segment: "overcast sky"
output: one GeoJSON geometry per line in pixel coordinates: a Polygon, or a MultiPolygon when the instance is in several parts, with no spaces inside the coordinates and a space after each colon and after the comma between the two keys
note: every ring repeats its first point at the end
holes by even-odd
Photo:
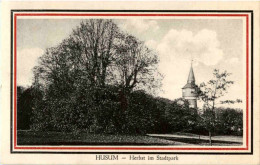
{"type": "MultiPolygon", "coordinates": [[[[245,91],[245,86],[243,86],[243,64],[243,44],[243,22],[239,19],[148,19],[125,19],[123,20],[114,20],[120,28],[134,35],[145,42],[147,46],[157,51],[160,59],[159,68],[160,72],[164,75],[162,90],[164,90],[158,95],[172,100],[182,96],[181,88],[185,85],[188,77],[190,67],[191,59],[194,59],[193,66],[196,83],[206,82],[212,78],[212,72],[214,68],[233,73],[229,78],[236,82],[229,90],[227,95],[222,99],[244,99],[245,91]]],[[[18,85],[28,86],[31,85],[32,75],[32,69],[37,63],[37,58],[41,56],[46,48],[54,46],[58,44],[72,32],[72,29],[79,25],[81,19],[18,19],[17,25],[18,29],[17,37],[18,53],[18,73],[17,77],[18,85]]],[[[235,106],[233,107],[241,107],[241,105],[235,106]]]]}

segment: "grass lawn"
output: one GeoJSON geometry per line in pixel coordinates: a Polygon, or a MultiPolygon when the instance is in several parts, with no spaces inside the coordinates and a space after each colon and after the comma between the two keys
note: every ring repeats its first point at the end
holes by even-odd
{"type": "Polygon", "coordinates": [[[185,145],[185,143],[173,141],[174,140],[169,140],[161,138],[153,137],[143,135],[118,135],[98,134],[80,133],[77,135],[71,134],[73,133],[51,132],[43,132],[23,131],[18,131],[18,145],[185,145]]]}
{"type": "MultiPolygon", "coordinates": [[[[209,145],[208,136],[202,136],[198,137],[198,135],[188,134],[182,134],[178,133],[174,134],[160,134],[138,135],[121,135],[101,134],[97,134],[85,133],[83,132],[76,135],[72,133],[52,132],[45,132],[23,131],[18,131],[18,145],[121,145],[119,146],[128,145],[161,145],[159,146],[168,145],[209,145]]],[[[242,137],[226,136],[212,136],[212,142],[214,146],[235,146],[242,145],[242,137]]]]}

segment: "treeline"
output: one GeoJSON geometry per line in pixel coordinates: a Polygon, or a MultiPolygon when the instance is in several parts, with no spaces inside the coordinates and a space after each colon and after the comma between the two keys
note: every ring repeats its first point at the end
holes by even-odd
{"type": "MultiPolygon", "coordinates": [[[[104,133],[115,134],[136,134],[159,133],[163,133],[184,132],[204,135],[208,134],[207,129],[203,126],[201,121],[203,118],[204,113],[198,113],[196,109],[189,108],[188,102],[182,99],[177,99],[173,101],[162,98],[157,98],[142,91],[133,91],[127,98],[123,96],[119,88],[110,86],[105,89],[85,90],[85,95],[83,96],[75,92],[70,94],[74,100],[69,97],[55,100],[43,100],[43,94],[35,89],[31,88],[25,89],[18,86],[18,129],[29,129],[39,131],[51,131],[74,132],[104,133]],[[35,104],[42,104],[42,109],[34,109],[35,104]],[[38,103],[38,99],[43,101],[38,103]]],[[[215,128],[214,135],[242,135],[243,131],[243,115],[242,110],[238,109],[224,108],[217,108],[215,114],[216,118],[214,128],[215,128]]]]}
{"type": "MultiPolygon", "coordinates": [[[[95,19],[89,19],[82,22],[77,28],[73,29],[72,34],[62,41],[59,45],[47,49],[43,55],[39,58],[39,63],[33,70],[34,76],[32,85],[28,88],[18,87],[18,129],[29,129],[37,131],[50,131],[77,132],[84,131],[94,133],[135,134],[181,132],[207,133],[207,129],[202,121],[203,115],[198,114],[197,110],[189,108],[188,103],[184,100],[180,99],[173,101],[161,98],[157,98],[153,96],[160,87],[162,76],[158,71],[157,66],[159,61],[157,53],[148,47],[141,41],[135,37],[121,30],[113,20],[95,19]]],[[[216,123],[225,128],[219,129],[218,134],[222,134],[237,133],[242,128],[242,119],[237,110],[220,110],[219,118],[216,117],[216,123]],[[233,120],[241,121],[237,123],[231,122],[228,124],[226,116],[233,120]]]]}

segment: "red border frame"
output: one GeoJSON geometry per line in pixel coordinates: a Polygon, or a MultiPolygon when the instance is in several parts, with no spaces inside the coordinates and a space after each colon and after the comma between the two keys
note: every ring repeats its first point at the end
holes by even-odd
{"type": "Polygon", "coordinates": [[[225,151],[232,150],[248,150],[249,148],[249,107],[248,109],[249,103],[249,46],[249,14],[140,14],[132,14],[112,13],[114,14],[94,13],[81,14],[71,13],[15,13],[14,16],[14,99],[14,123],[13,121],[14,128],[13,132],[14,134],[13,138],[14,142],[14,149],[29,150],[134,150],[171,150],[169,151],[176,150],[227,150],[225,151]],[[208,148],[188,148],[182,147],[184,148],[178,147],[139,147],[21,147],[17,146],[17,107],[16,105],[17,89],[17,35],[17,16],[149,16],[147,17],[154,16],[181,16],[214,17],[246,17],[246,148],[226,148],[222,147],[218,148],[214,147],[208,148]]]}

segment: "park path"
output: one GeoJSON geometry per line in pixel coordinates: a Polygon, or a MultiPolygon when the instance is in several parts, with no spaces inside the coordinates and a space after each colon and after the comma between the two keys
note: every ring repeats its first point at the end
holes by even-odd
{"type": "MultiPolygon", "coordinates": [[[[148,136],[156,137],[177,138],[194,139],[209,140],[209,137],[208,136],[196,135],[192,134],[194,135],[187,135],[171,134],[148,134],[148,136]]],[[[212,140],[219,141],[232,142],[241,143],[243,142],[243,138],[242,137],[234,136],[212,136],[212,140]]]]}

